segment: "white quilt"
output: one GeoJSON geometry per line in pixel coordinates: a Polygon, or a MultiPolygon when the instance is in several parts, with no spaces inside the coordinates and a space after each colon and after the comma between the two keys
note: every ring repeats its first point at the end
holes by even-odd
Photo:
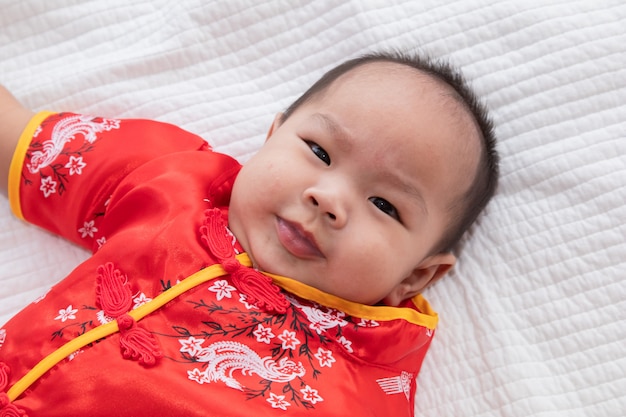
{"type": "MultiPolygon", "coordinates": [[[[501,187],[487,211],[464,241],[462,254],[456,270],[425,293],[441,317],[439,330],[419,378],[416,406],[417,416],[626,416],[626,32],[626,4],[621,0],[496,1],[480,0],[313,1],[95,0],[0,0],[0,81],[31,109],[67,110],[106,116],[151,118],[173,123],[206,137],[217,149],[245,161],[261,144],[275,113],[283,109],[325,70],[349,57],[384,47],[424,51],[458,64],[493,111],[502,159],[501,187]]],[[[6,198],[0,197],[0,325],[63,276],[88,255],[72,245],[11,217],[6,198]]]]}

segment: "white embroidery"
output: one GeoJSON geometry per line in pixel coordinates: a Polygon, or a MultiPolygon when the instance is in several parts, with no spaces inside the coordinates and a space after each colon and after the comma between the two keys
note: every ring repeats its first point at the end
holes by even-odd
{"type": "Polygon", "coordinates": [[[45,198],[47,198],[52,194],[56,193],[56,190],[57,182],[52,179],[52,177],[44,177],[41,181],[40,189],[43,193],[45,198]]]}
{"type": "Polygon", "coordinates": [[[222,300],[224,298],[231,298],[231,292],[236,290],[236,288],[228,284],[228,281],[224,280],[216,280],[212,286],[208,288],[208,290],[216,293],[216,297],[218,301],[222,300]]]}
{"type": "Polygon", "coordinates": [[[283,356],[278,363],[269,356],[262,358],[248,346],[238,342],[223,341],[212,344],[196,352],[195,357],[196,361],[207,363],[205,372],[198,369],[188,372],[188,378],[201,384],[219,381],[234,389],[243,390],[241,383],[236,380],[233,375],[236,370],[240,370],[243,375],[256,374],[264,379],[276,382],[288,382],[298,377],[301,377],[307,372],[301,362],[296,363],[283,356]]]}
{"type": "Polygon", "coordinates": [[[59,310],[59,315],[53,320],[60,320],[64,322],[70,319],[76,319],[75,315],[78,311],[78,309],[74,309],[72,305],[71,304],[65,309],[63,309],[59,310]]]}
{"type": "Polygon", "coordinates": [[[346,339],[345,336],[341,336],[338,341],[340,342],[349,353],[353,353],[352,344],[352,342],[346,339]]]}
{"type": "Polygon", "coordinates": [[[81,175],[82,173],[82,169],[86,167],[86,164],[80,156],[78,157],[70,156],[70,158],[68,162],[65,166],[65,168],[69,169],[70,176],[75,175],[81,175]]]}
{"type": "Polygon", "coordinates": [[[96,241],[98,245],[98,249],[100,249],[106,242],[106,236],[105,238],[104,236],[100,238],[96,240],[96,241]]]}
{"type": "Polygon", "coordinates": [[[68,356],[68,358],[70,361],[74,359],[75,357],[81,353],[83,353],[83,350],[80,350],[80,349],[72,353],[68,356]]]}
{"type": "Polygon", "coordinates": [[[3,345],[6,340],[6,330],[4,329],[0,329],[0,347],[1,349],[3,345]]]}
{"type": "Polygon", "coordinates": [[[341,327],[345,326],[349,323],[342,319],[346,314],[338,310],[330,309],[326,311],[316,307],[311,307],[302,305],[296,300],[292,298],[287,298],[291,303],[299,308],[306,315],[309,322],[310,322],[309,327],[319,334],[333,328],[338,326],[341,327]]]}
{"type": "Polygon", "coordinates": [[[299,391],[303,394],[303,398],[307,401],[308,401],[312,404],[323,401],[323,399],[318,393],[318,391],[312,388],[308,385],[304,388],[299,391]]]}
{"type": "Polygon", "coordinates": [[[55,125],[51,134],[51,138],[43,142],[43,151],[33,151],[30,162],[27,166],[30,172],[34,174],[53,163],[57,157],[61,154],[66,143],[74,139],[77,134],[82,134],[86,142],[93,143],[97,138],[96,133],[119,128],[119,120],[104,119],[100,122],[94,122],[92,117],[76,115],[64,118],[55,125]]]}
{"type": "Polygon", "coordinates": [[[106,315],[104,311],[105,310],[100,310],[96,315],[97,320],[102,324],[105,324],[114,320],[113,318],[106,315]]]}
{"type": "Polygon", "coordinates": [[[202,385],[202,384],[211,382],[206,374],[206,372],[204,372],[196,368],[191,371],[187,371],[188,377],[189,379],[202,385]]]}
{"type": "Polygon", "coordinates": [[[273,393],[270,393],[270,397],[265,401],[269,402],[272,406],[272,408],[279,408],[286,412],[287,408],[287,407],[291,405],[288,401],[285,400],[285,396],[283,395],[277,395],[273,393]]]}
{"type": "Polygon", "coordinates": [[[333,356],[333,355],[332,351],[319,347],[317,352],[314,356],[318,359],[319,362],[321,367],[332,367],[332,364],[337,361],[336,360],[333,356]]]}
{"type": "Polygon", "coordinates": [[[147,297],[143,292],[140,292],[133,300],[134,304],[133,309],[135,309],[153,300],[152,299],[152,298],[147,297]]]}
{"type": "Polygon", "coordinates": [[[300,340],[296,337],[296,333],[292,331],[285,329],[282,334],[277,337],[282,343],[282,348],[285,350],[290,349],[295,350],[297,345],[301,344],[300,340]]]}
{"type": "Polygon", "coordinates": [[[409,400],[412,378],[412,374],[403,371],[401,375],[394,377],[384,378],[376,380],[376,381],[384,392],[389,395],[404,393],[408,401],[409,400]]]}
{"type": "Polygon", "coordinates": [[[276,337],[275,336],[272,331],[272,329],[268,327],[264,327],[262,324],[258,324],[257,329],[252,333],[256,336],[256,340],[261,343],[271,344],[270,343],[272,338],[276,337]]]}
{"type": "Polygon", "coordinates": [[[206,339],[197,339],[191,336],[187,339],[179,339],[180,344],[181,342],[182,347],[180,348],[180,352],[187,353],[194,358],[202,349],[202,345],[206,339]]]}
{"type": "Polygon", "coordinates": [[[77,230],[80,234],[81,232],[81,238],[84,238],[88,236],[92,239],[94,237],[94,233],[98,231],[98,228],[95,227],[95,220],[90,220],[92,221],[85,221],[83,227],[77,230]]]}
{"type": "Polygon", "coordinates": [[[247,302],[247,298],[245,294],[241,294],[240,292],[239,301],[249,310],[254,309],[258,309],[258,307],[247,302]]]}
{"type": "Polygon", "coordinates": [[[374,320],[365,319],[361,319],[361,320],[358,324],[358,326],[363,327],[369,328],[370,327],[378,327],[380,324],[374,320]]]}

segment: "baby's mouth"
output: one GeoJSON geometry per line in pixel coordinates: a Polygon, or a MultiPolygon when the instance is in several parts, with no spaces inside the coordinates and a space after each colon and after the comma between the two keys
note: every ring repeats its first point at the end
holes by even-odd
{"type": "Polygon", "coordinates": [[[288,221],[277,216],[276,225],[278,239],[288,252],[299,258],[319,258],[324,256],[317,244],[313,235],[305,230],[300,224],[288,221]]]}

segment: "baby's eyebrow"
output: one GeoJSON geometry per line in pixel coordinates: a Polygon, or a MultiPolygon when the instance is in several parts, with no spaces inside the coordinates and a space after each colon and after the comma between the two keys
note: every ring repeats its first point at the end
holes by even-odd
{"type": "Polygon", "coordinates": [[[352,142],[351,138],[349,134],[334,118],[329,115],[322,113],[315,113],[311,116],[321,124],[324,129],[328,131],[335,140],[338,146],[342,151],[347,152],[351,151],[352,147],[352,142]]]}
{"type": "Polygon", "coordinates": [[[428,215],[428,211],[426,203],[424,198],[420,190],[414,185],[409,181],[405,181],[400,177],[390,172],[388,172],[381,175],[387,182],[401,190],[408,196],[412,199],[415,200],[420,209],[422,210],[424,215],[428,215]]]}

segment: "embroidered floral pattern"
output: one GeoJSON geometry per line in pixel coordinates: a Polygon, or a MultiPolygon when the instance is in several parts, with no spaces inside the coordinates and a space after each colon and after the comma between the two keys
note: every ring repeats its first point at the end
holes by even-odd
{"type": "Polygon", "coordinates": [[[307,301],[288,296],[291,306],[286,314],[269,314],[257,309],[248,309],[240,300],[238,290],[227,281],[219,279],[211,283],[210,299],[187,300],[194,310],[204,312],[207,316],[193,330],[181,326],[174,327],[175,334],[162,336],[176,337],[180,345],[180,358],[174,360],[193,365],[184,371],[189,381],[200,384],[222,383],[231,388],[244,392],[248,399],[261,398],[274,408],[286,409],[292,407],[311,409],[321,402],[324,396],[316,382],[323,370],[332,368],[337,360],[333,351],[339,342],[348,352],[352,351],[352,343],[342,332],[348,326],[355,331],[361,328],[359,319],[355,321],[344,313],[307,301]]]}
{"type": "MultiPolygon", "coordinates": [[[[53,320],[59,320],[63,323],[67,322],[68,323],[53,332],[51,340],[64,337],[66,330],[72,329],[71,334],[72,337],[78,336],[83,334],[94,327],[93,314],[99,312],[98,308],[91,306],[83,306],[79,309],[70,304],[67,308],[59,310],[59,315],[53,320]]],[[[100,324],[104,324],[101,320],[100,324]]]]}
{"type": "Polygon", "coordinates": [[[349,353],[353,353],[352,344],[352,342],[346,339],[345,336],[343,336],[338,339],[338,340],[349,353]]]}
{"type": "Polygon", "coordinates": [[[379,323],[374,320],[363,319],[362,318],[358,324],[358,326],[363,327],[378,327],[379,325],[379,323]]]}
{"type": "Polygon", "coordinates": [[[88,237],[92,238],[94,237],[94,233],[98,231],[98,229],[95,225],[95,220],[90,220],[92,221],[85,221],[83,227],[78,229],[78,231],[81,235],[81,238],[85,238],[88,237]]]}
{"type": "Polygon", "coordinates": [[[332,367],[332,364],[336,361],[334,357],[333,356],[332,351],[320,347],[317,352],[314,356],[318,359],[321,367],[332,367]]]}
{"type": "Polygon", "coordinates": [[[202,349],[202,345],[206,339],[198,339],[192,336],[187,339],[179,339],[179,341],[182,346],[180,349],[180,352],[187,353],[194,358],[202,349]]]}
{"type": "Polygon", "coordinates": [[[138,295],[133,298],[133,302],[134,304],[132,308],[135,309],[151,301],[152,301],[152,299],[148,297],[142,292],[141,291],[138,295]]]}
{"type": "Polygon", "coordinates": [[[96,240],[98,247],[99,250],[106,242],[106,238],[105,237],[101,237],[96,240]]]}
{"type": "Polygon", "coordinates": [[[307,401],[308,401],[312,404],[323,401],[323,398],[319,395],[317,390],[314,389],[307,385],[305,388],[299,391],[303,394],[303,398],[307,401]]]}
{"type": "Polygon", "coordinates": [[[237,289],[229,284],[227,280],[218,280],[213,283],[213,285],[209,287],[209,291],[215,292],[218,302],[224,298],[231,298],[231,293],[237,289]]]}
{"type": "Polygon", "coordinates": [[[278,339],[281,340],[283,349],[286,350],[288,349],[295,350],[297,346],[301,343],[298,339],[295,332],[285,329],[282,334],[278,336],[278,339]]]}
{"type": "Polygon", "coordinates": [[[83,162],[83,158],[81,156],[77,157],[71,155],[68,162],[64,167],[70,170],[69,171],[70,176],[75,175],[81,175],[82,173],[82,169],[86,167],[86,163],[83,162]]]}
{"type": "Polygon", "coordinates": [[[0,347],[1,349],[6,340],[6,330],[4,329],[0,329],[0,347]]]}
{"type": "Polygon", "coordinates": [[[51,195],[55,193],[56,193],[57,182],[52,179],[52,177],[43,177],[41,181],[40,189],[44,195],[45,198],[47,198],[51,195]]]}
{"type": "Polygon", "coordinates": [[[256,336],[256,340],[263,343],[270,344],[272,338],[276,336],[272,333],[272,329],[268,327],[264,327],[262,324],[258,324],[257,329],[252,333],[256,336]]]}
{"type": "Polygon", "coordinates": [[[97,133],[120,128],[120,121],[79,115],[65,114],[60,114],[43,122],[33,136],[33,140],[27,154],[27,162],[25,166],[31,174],[41,174],[41,182],[39,188],[46,199],[54,194],[62,195],[67,188],[68,176],[81,176],[88,165],[83,158],[84,154],[93,150],[94,143],[98,138],[97,133]],[[83,141],[71,147],[66,147],[67,142],[78,141],[81,137],[83,141]],[[50,123],[54,124],[52,131],[44,135],[46,128],[50,123]]]}
{"type": "Polygon", "coordinates": [[[72,305],[70,304],[67,308],[59,310],[59,315],[53,320],[60,320],[63,322],[70,320],[76,319],[76,315],[75,315],[78,311],[78,309],[74,309],[72,305]]]}
{"type": "Polygon", "coordinates": [[[288,401],[285,400],[285,396],[283,395],[277,395],[273,393],[269,393],[271,394],[267,400],[272,406],[272,408],[277,408],[281,409],[285,411],[287,410],[287,407],[291,405],[288,401]]]}

